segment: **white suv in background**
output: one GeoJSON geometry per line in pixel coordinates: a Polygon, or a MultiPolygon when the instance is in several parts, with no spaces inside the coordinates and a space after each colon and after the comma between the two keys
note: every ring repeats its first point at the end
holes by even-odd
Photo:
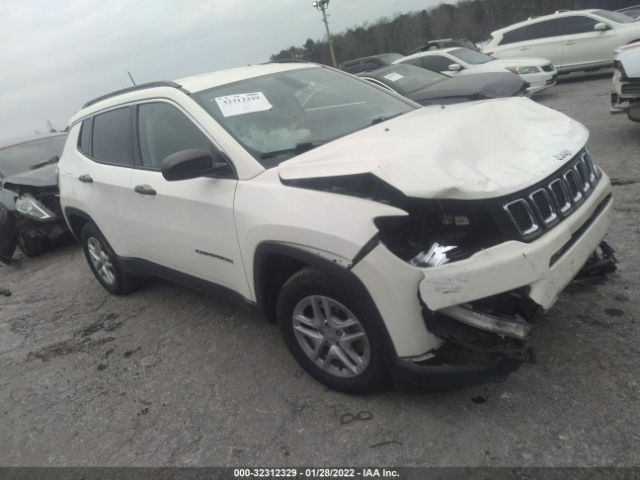
{"type": "Polygon", "coordinates": [[[530,95],[538,93],[556,84],[557,72],[555,68],[546,58],[523,58],[499,60],[474,50],[462,47],[433,50],[416,53],[399,59],[392,63],[397,64],[406,63],[451,76],[466,75],[480,73],[490,73],[511,72],[518,75],[530,85],[527,90],[530,95]]]}
{"type": "MultiPolygon", "coordinates": [[[[351,75],[309,63],[252,65],[168,82],[141,85],[91,101],[71,119],[68,140],[58,165],[62,208],[71,229],[80,241],[90,268],[102,286],[114,294],[128,293],[144,276],[160,276],[228,296],[278,322],[289,350],[307,372],[330,387],[351,393],[380,389],[391,378],[404,386],[439,389],[496,379],[518,366],[528,353],[527,339],[536,312],[549,307],[597,248],[608,229],[612,207],[610,179],[596,166],[586,147],[588,130],[566,116],[522,97],[425,108],[351,75]]],[[[229,348],[248,348],[239,343],[229,348]]]]}
{"type": "Polygon", "coordinates": [[[601,68],[612,65],[615,49],[619,46],[640,40],[640,21],[621,13],[602,10],[580,10],[560,12],[550,15],[530,19],[493,32],[490,41],[482,48],[486,54],[501,58],[512,58],[536,56],[547,58],[554,64],[560,73],[601,68]]]}
{"type": "Polygon", "coordinates": [[[613,86],[613,90],[611,98],[612,109],[612,113],[625,112],[632,121],[640,122],[640,42],[620,47],[616,52],[614,64],[613,86]]]}

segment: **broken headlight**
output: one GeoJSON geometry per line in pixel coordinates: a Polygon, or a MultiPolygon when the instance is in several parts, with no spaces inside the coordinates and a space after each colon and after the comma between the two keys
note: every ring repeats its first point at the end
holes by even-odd
{"type": "Polygon", "coordinates": [[[421,268],[433,267],[468,258],[478,251],[505,241],[504,236],[488,210],[475,202],[426,202],[413,205],[407,209],[409,215],[402,217],[380,217],[375,219],[381,242],[394,254],[410,264],[421,268]]]}
{"type": "Polygon", "coordinates": [[[27,193],[17,198],[16,203],[16,210],[21,214],[36,220],[43,221],[55,218],[55,214],[37,200],[30,194],[27,193]]]}

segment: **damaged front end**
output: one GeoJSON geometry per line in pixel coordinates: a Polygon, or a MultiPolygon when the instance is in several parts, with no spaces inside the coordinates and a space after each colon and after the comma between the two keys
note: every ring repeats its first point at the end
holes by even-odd
{"type": "Polygon", "coordinates": [[[67,243],[71,238],[61,210],[57,182],[55,165],[49,165],[37,169],[5,178],[0,191],[0,259],[3,263],[10,264],[17,246],[27,256],[31,257],[41,254],[56,245],[67,243]]]}
{"type": "MultiPolygon", "coordinates": [[[[433,311],[421,302],[424,321],[428,330],[446,342],[436,350],[420,358],[409,359],[398,359],[393,367],[393,376],[398,386],[409,390],[432,391],[445,391],[468,385],[498,381],[502,380],[524,363],[536,363],[535,353],[530,343],[529,335],[544,310],[529,297],[529,287],[524,287],[464,304],[433,311]]],[[[597,277],[603,277],[616,271],[617,260],[612,247],[603,240],[576,276],[576,280],[597,277]]]]}
{"type": "Polygon", "coordinates": [[[330,177],[282,178],[283,183],[291,186],[359,197],[395,207],[404,213],[372,218],[378,232],[353,258],[350,268],[372,293],[395,347],[396,356],[391,363],[391,374],[397,386],[409,390],[440,391],[503,379],[524,362],[535,360],[528,338],[540,313],[551,308],[564,288],[577,277],[588,275],[605,275],[615,270],[615,258],[612,250],[603,240],[610,223],[612,208],[611,183],[584,145],[575,154],[565,149],[554,158],[562,164],[529,185],[500,194],[487,193],[483,198],[451,197],[457,190],[441,188],[439,196],[408,188],[412,177],[380,167],[371,172],[330,177]]]}
{"type": "Polygon", "coordinates": [[[432,311],[422,302],[422,308],[425,325],[429,331],[446,342],[438,348],[421,358],[407,359],[398,359],[394,367],[393,375],[397,385],[405,389],[415,389],[423,391],[444,391],[467,385],[478,384],[502,380],[526,361],[535,362],[535,357],[527,339],[536,319],[542,312],[542,308],[528,297],[526,287],[465,304],[446,308],[436,312],[432,311]]]}

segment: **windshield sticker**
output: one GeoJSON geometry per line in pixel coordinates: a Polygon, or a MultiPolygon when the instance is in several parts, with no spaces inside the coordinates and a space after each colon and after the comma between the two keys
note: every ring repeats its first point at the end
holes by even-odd
{"type": "Polygon", "coordinates": [[[248,93],[217,97],[215,99],[224,117],[228,117],[250,113],[270,110],[272,106],[262,91],[254,93],[248,93]]]}
{"type": "Polygon", "coordinates": [[[405,77],[404,76],[398,73],[394,72],[384,76],[384,78],[394,82],[396,82],[401,79],[405,77]]]}

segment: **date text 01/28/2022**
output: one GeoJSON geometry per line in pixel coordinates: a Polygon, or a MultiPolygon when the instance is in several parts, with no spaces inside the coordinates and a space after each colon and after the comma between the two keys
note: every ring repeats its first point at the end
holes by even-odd
{"type": "Polygon", "coordinates": [[[308,468],[304,469],[288,468],[235,468],[233,472],[235,478],[312,478],[310,479],[322,478],[398,478],[399,474],[398,470],[383,468],[308,468]]]}

